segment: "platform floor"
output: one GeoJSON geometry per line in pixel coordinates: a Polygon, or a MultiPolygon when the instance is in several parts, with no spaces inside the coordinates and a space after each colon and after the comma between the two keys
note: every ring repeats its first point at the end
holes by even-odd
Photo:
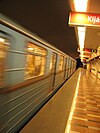
{"type": "Polygon", "coordinates": [[[66,133],[68,132],[68,128],[69,128],[69,132],[74,133],[100,133],[100,80],[95,78],[95,76],[94,76],[87,71],[83,70],[81,70],[81,72],[79,76],[79,84],[78,82],[77,86],[73,102],[71,110],[70,116],[66,129],[66,133]],[[68,126],[69,125],[71,126],[68,126]]]}
{"type": "Polygon", "coordinates": [[[87,70],[80,68],[67,80],[67,81],[57,93],[46,103],[43,107],[29,122],[20,132],[21,133],[100,133],[100,80],[95,78],[95,76],[87,71],[87,70]]]}

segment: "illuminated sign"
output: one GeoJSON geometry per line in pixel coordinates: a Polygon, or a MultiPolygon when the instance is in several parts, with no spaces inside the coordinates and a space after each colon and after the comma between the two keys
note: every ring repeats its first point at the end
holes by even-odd
{"type": "Polygon", "coordinates": [[[71,12],[69,18],[69,25],[73,25],[76,26],[74,25],[83,26],[93,26],[100,27],[100,14],[87,13],[75,12],[71,12]]]}
{"type": "MultiPolygon", "coordinates": [[[[95,49],[83,48],[82,50],[83,52],[87,52],[91,53],[92,52],[97,53],[97,50],[95,49]]],[[[80,52],[81,52],[80,48],[79,47],[77,51],[80,52]]]]}

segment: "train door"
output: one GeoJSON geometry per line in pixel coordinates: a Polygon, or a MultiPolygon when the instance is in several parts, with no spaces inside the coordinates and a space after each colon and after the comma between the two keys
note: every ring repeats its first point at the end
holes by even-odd
{"type": "Polygon", "coordinates": [[[55,53],[53,53],[52,58],[52,81],[51,85],[52,91],[54,88],[55,80],[56,70],[57,58],[57,54],[55,53]]]}
{"type": "Polygon", "coordinates": [[[70,58],[68,58],[68,78],[70,75],[70,58]]]}
{"type": "Polygon", "coordinates": [[[68,78],[68,58],[66,58],[66,78],[68,78]]]}
{"type": "Polygon", "coordinates": [[[67,70],[66,75],[68,79],[69,76],[69,58],[67,58],[67,70]]]}
{"type": "Polygon", "coordinates": [[[67,58],[65,58],[64,69],[64,79],[66,79],[66,70],[67,62],[67,58]]]}

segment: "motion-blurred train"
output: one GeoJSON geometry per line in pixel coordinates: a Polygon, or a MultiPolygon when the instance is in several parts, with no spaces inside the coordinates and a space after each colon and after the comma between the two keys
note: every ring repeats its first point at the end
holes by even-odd
{"type": "Polygon", "coordinates": [[[32,116],[36,114],[36,113],[51,97],[68,78],[73,74],[76,69],[76,61],[72,58],[64,53],[45,41],[25,29],[17,24],[16,24],[6,17],[4,15],[0,14],[0,133],[13,133],[18,132],[18,131],[32,116]]]}

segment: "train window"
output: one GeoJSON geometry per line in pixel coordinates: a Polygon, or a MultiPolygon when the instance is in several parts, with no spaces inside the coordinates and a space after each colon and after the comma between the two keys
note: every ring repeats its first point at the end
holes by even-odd
{"type": "Polygon", "coordinates": [[[9,46],[7,45],[9,44],[7,39],[6,39],[2,37],[0,37],[0,84],[1,86],[3,82],[4,84],[4,73],[5,69],[6,57],[7,51],[9,46]]]}
{"type": "Polygon", "coordinates": [[[59,63],[59,70],[63,70],[64,57],[62,56],[60,56],[59,63]]]}
{"type": "Polygon", "coordinates": [[[28,50],[27,48],[28,52],[36,54],[43,55],[45,56],[46,54],[46,50],[43,48],[32,43],[28,43],[28,50]]]}
{"type": "Polygon", "coordinates": [[[46,50],[45,49],[38,46],[32,43],[28,43],[27,47],[27,51],[26,64],[26,77],[27,79],[32,78],[39,76],[44,75],[45,70],[46,58],[46,50]]]}

